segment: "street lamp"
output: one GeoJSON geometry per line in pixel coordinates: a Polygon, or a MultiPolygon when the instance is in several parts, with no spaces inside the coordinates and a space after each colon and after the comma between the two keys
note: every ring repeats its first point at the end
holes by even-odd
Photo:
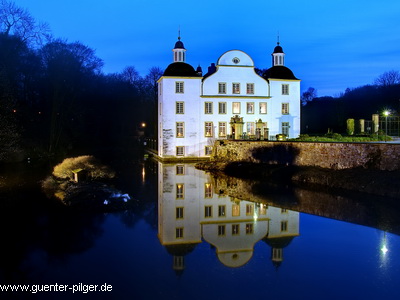
{"type": "Polygon", "coordinates": [[[387,139],[388,129],[387,131],[387,126],[388,124],[387,119],[390,114],[390,111],[386,110],[383,112],[383,114],[385,117],[385,121],[386,125],[384,126],[386,126],[385,135],[385,143],[387,139]]]}

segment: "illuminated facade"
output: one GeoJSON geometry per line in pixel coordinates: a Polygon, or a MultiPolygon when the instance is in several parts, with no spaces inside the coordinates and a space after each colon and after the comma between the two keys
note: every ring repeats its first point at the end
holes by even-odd
{"type": "Polygon", "coordinates": [[[158,172],[158,192],[158,234],[161,244],[165,246],[170,254],[174,257],[174,270],[181,271],[185,268],[184,256],[204,240],[216,248],[216,254],[220,262],[229,267],[239,267],[245,265],[253,255],[255,244],[262,241],[271,246],[271,260],[277,266],[283,261],[283,248],[287,246],[293,238],[299,235],[299,213],[292,211],[253,202],[236,199],[222,194],[215,194],[213,183],[210,176],[188,164],[165,164],[159,163],[158,172]]]}
{"type": "Polygon", "coordinates": [[[260,77],[255,71],[255,66],[251,57],[243,51],[237,50],[228,51],[221,55],[216,66],[212,64],[205,76],[199,66],[196,71],[191,65],[186,63],[186,50],[179,38],[173,50],[173,62],[166,69],[163,75],[158,82],[158,156],[165,159],[173,158],[208,157],[211,153],[213,142],[218,139],[253,139],[266,140],[275,139],[276,134],[284,134],[292,139],[300,134],[300,80],[296,78],[291,70],[284,66],[285,55],[279,42],[272,54],[272,67],[267,70],[260,77]]]}

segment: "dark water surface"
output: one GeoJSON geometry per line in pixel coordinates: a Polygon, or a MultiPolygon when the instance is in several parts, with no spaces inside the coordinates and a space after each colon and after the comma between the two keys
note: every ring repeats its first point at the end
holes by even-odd
{"type": "Polygon", "coordinates": [[[71,210],[48,198],[41,191],[39,181],[50,173],[49,169],[22,165],[1,171],[0,200],[0,285],[29,285],[30,292],[0,292],[0,299],[398,299],[400,284],[400,209],[395,205],[360,194],[328,194],[324,192],[259,183],[252,183],[230,178],[216,178],[196,169],[191,165],[167,165],[149,161],[131,163],[121,170],[115,187],[124,193],[128,193],[134,202],[131,210],[117,213],[95,213],[71,210]],[[54,289],[56,285],[68,285],[65,291],[32,293],[38,289],[54,289]],[[89,291],[90,285],[98,285],[97,289],[106,288],[113,291],[89,291]]]}

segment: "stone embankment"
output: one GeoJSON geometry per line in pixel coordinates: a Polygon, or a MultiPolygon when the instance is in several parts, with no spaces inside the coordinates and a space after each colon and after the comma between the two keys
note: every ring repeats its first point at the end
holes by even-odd
{"type": "Polygon", "coordinates": [[[197,167],[204,170],[221,171],[229,175],[257,179],[269,178],[267,180],[290,181],[306,184],[316,184],[326,186],[334,189],[339,188],[363,192],[388,197],[400,198],[400,187],[398,183],[400,179],[400,145],[396,144],[370,143],[318,143],[296,142],[269,142],[237,141],[217,141],[210,162],[198,164],[197,167]]]}
{"type": "Polygon", "coordinates": [[[387,171],[400,170],[400,144],[372,143],[351,143],[297,142],[277,142],[255,141],[240,141],[222,140],[216,142],[214,146],[211,161],[216,162],[245,162],[297,166],[318,167],[337,170],[361,167],[367,169],[383,170],[387,171]]]}

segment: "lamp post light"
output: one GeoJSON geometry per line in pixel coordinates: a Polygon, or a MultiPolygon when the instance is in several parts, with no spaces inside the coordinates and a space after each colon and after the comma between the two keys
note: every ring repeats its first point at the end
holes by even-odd
{"type": "Polygon", "coordinates": [[[390,114],[390,111],[386,110],[383,113],[385,117],[385,124],[386,122],[385,126],[386,130],[385,128],[385,142],[387,141],[387,137],[388,131],[387,127],[388,123],[387,119],[390,114]]]}

